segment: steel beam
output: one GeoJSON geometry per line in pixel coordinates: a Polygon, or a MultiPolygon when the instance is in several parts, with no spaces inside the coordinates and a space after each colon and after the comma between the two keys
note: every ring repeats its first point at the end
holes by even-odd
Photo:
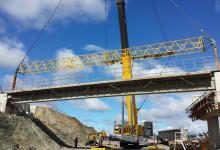
{"type": "Polygon", "coordinates": [[[81,99],[89,98],[106,97],[120,96],[131,95],[156,94],[163,93],[185,92],[198,91],[204,91],[215,90],[216,87],[213,72],[205,72],[203,73],[196,73],[191,74],[189,73],[180,75],[165,77],[143,78],[138,79],[122,80],[98,82],[80,84],[57,87],[34,89],[23,91],[12,91],[7,93],[9,98],[8,100],[13,103],[35,102],[46,101],[64,100],[81,99]]]}

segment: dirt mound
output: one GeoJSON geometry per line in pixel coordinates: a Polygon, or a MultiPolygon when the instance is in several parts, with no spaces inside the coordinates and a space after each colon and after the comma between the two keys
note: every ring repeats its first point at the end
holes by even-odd
{"type": "Polygon", "coordinates": [[[18,116],[0,113],[0,149],[8,150],[13,149],[13,150],[20,149],[32,149],[47,150],[52,149],[57,150],[62,148],[55,142],[44,132],[38,127],[30,120],[26,118],[18,116]]]}
{"type": "Polygon", "coordinates": [[[68,115],[63,114],[51,109],[44,107],[37,107],[35,110],[35,112],[34,116],[38,119],[45,125],[54,133],[55,133],[57,137],[58,137],[67,144],[73,146],[74,146],[74,140],[76,136],[79,138],[79,145],[85,145],[86,140],[89,133],[94,132],[96,132],[94,128],[85,126],[78,120],[76,118],[67,116],[68,115]]]}

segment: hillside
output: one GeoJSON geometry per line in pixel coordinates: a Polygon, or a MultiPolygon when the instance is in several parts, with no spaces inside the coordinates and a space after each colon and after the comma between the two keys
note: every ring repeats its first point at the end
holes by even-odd
{"type": "Polygon", "coordinates": [[[73,117],[70,117],[64,114],[58,112],[49,108],[37,107],[34,114],[35,119],[30,119],[23,117],[19,116],[0,113],[0,149],[40,149],[38,150],[45,149],[51,149],[55,150],[62,149],[65,145],[70,147],[74,145],[74,138],[77,136],[79,139],[79,145],[84,145],[88,134],[91,132],[97,132],[91,127],[87,127],[83,125],[80,121],[73,117]]]}
{"type": "Polygon", "coordinates": [[[68,116],[64,114],[58,112],[54,110],[44,107],[37,107],[35,111],[35,112],[34,116],[38,119],[44,124],[51,130],[61,139],[67,144],[73,146],[74,144],[74,138],[77,136],[79,139],[79,144],[81,145],[85,145],[85,142],[87,138],[87,135],[92,132],[96,132],[94,128],[84,126],[80,121],[73,117],[68,116]]]}
{"type": "Polygon", "coordinates": [[[18,116],[0,113],[0,149],[9,150],[14,149],[12,150],[21,149],[48,149],[52,149],[57,150],[62,148],[57,144],[53,140],[49,138],[49,136],[45,133],[30,120],[26,118],[18,116]]]}

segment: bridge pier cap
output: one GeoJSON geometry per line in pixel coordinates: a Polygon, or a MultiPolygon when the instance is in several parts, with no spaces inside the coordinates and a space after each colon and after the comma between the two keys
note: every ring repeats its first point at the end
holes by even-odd
{"type": "Polygon", "coordinates": [[[0,94],[0,112],[4,113],[6,109],[7,99],[7,94],[0,94]]]}

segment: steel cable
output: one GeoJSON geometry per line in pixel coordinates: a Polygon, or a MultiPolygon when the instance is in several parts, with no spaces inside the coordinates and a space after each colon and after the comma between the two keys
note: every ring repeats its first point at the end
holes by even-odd
{"type": "Polygon", "coordinates": [[[32,43],[26,54],[18,65],[18,66],[24,62],[24,61],[30,53],[36,44],[39,40],[42,34],[45,30],[52,19],[60,6],[62,1],[64,0],[60,0],[58,4],[56,6],[47,20],[41,29],[38,33],[36,37],[32,43]]]}
{"type": "Polygon", "coordinates": [[[153,0],[150,0],[151,4],[152,7],[158,22],[162,35],[165,41],[169,40],[168,39],[164,28],[163,27],[160,17],[154,2],[153,0]]]}

